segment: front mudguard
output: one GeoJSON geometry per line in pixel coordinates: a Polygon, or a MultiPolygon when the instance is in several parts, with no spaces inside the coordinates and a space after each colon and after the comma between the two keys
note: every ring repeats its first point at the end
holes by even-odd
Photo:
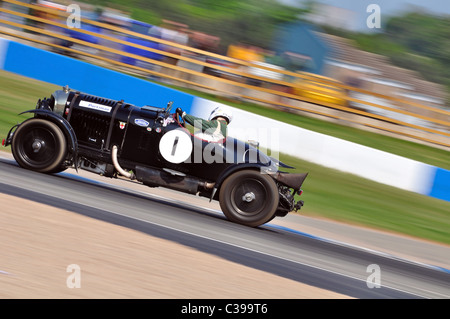
{"type": "Polygon", "coordinates": [[[16,124],[10,129],[8,133],[4,143],[3,146],[7,147],[7,146],[11,145],[13,136],[15,131],[20,124],[16,124]]]}

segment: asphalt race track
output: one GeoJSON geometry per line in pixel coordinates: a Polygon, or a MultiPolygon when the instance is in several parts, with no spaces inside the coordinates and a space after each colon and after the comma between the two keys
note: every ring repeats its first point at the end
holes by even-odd
{"type": "Polygon", "coordinates": [[[154,236],[173,241],[228,260],[307,284],[357,298],[390,298],[401,299],[424,298],[450,299],[450,272],[397,258],[393,258],[357,248],[321,240],[269,224],[258,228],[251,228],[228,222],[220,213],[200,207],[195,207],[184,202],[161,198],[145,192],[137,192],[131,189],[106,185],[109,179],[103,177],[103,182],[79,177],[70,173],[62,173],[55,175],[45,175],[22,169],[12,160],[0,157],[0,193],[16,196],[78,213],[93,218],[133,229],[154,236]],[[380,288],[369,288],[367,280],[368,276],[368,266],[376,264],[384,271],[380,288]]]}

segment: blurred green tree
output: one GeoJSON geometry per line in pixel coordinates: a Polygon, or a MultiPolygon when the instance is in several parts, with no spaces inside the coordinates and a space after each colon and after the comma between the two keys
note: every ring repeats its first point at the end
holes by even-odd
{"type": "Polygon", "coordinates": [[[190,29],[199,31],[216,36],[220,38],[220,53],[225,53],[229,44],[240,42],[265,48],[269,48],[272,41],[273,32],[278,24],[298,20],[309,10],[307,5],[303,8],[288,6],[276,0],[174,0],[168,1],[154,0],[82,0],[98,6],[116,8],[129,11],[132,18],[159,26],[163,19],[176,21],[188,25],[190,29]]]}
{"type": "MultiPolygon", "coordinates": [[[[433,15],[429,13],[420,11],[413,11],[389,18],[379,32],[375,33],[356,33],[333,28],[329,26],[323,26],[325,31],[336,35],[354,40],[360,49],[389,57],[393,64],[405,68],[419,72],[426,80],[444,85],[450,95],[450,17],[433,15]]],[[[450,97],[447,102],[450,104],[450,97]]]]}

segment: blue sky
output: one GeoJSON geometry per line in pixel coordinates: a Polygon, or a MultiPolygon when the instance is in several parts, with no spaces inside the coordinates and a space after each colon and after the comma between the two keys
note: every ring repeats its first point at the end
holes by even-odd
{"type": "MultiPolygon", "coordinates": [[[[366,24],[367,17],[371,14],[366,12],[366,10],[369,4],[377,4],[380,8],[381,18],[382,22],[384,17],[400,14],[403,12],[408,11],[414,8],[419,8],[424,11],[439,15],[450,15],[450,0],[430,0],[426,1],[422,0],[315,0],[318,2],[334,6],[353,11],[356,19],[357,19],[356,24],[361,29],[367,29],[366,24]]],[[[293,5],[298,4],[302,5],[307,0],[279,0],[280,2],[293,5]]]]}

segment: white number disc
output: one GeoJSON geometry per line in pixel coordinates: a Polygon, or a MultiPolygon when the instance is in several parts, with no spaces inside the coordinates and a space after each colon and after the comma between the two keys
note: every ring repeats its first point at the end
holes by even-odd
{"type": "Polygon", "coordinates": [[[175,129],[177,130],[170,131],[164,134],[161,139],[159,145],[160,152],[164,159],[172,163],[178,164],[188,159],[191,155],[193,147],[191,137],[187,133],[180,129],[175,129]]]}

